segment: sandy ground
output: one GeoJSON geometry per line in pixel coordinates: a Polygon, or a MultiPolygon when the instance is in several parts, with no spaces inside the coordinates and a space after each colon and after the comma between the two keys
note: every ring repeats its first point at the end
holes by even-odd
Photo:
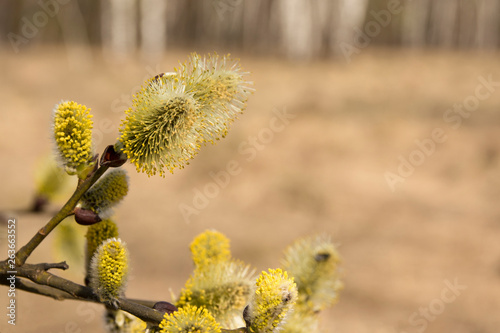
{"type": "MultiPolygon", "coordinates": [[[[500,328],[500,131],[500,64],[497,54],[431,52],[421,53],[365,50],[349,64],[343,61],[302,64],[237,54],[255,82],[256,93],[251,97],[247,111],[234,125],[227,138],[215,146],[205,147],[187,168],[165,178],[137,174],[131,165],[126,165],[131,181],[131,193],[115,212],[122,236],[131,251],[132,275],[127,294],[135,298],[171,300],[170,291],[178,292],[192,269],[187,246],[197,234],[207,229],[217,229],[231,238],[233,256],[251,264],[258,270],[279,266],[283,249],[297,238],[327,232],[338,245],[343,259],[342,272],[345,287],[336,306],[322,314],[322,332],[376,333],[453,332],[495,333],[500,328]],[[240,167],[227,186],[218,187],[200,210],[185,220],[179,208],[183,205],[192,205],[196,193],[205,191],[213,180],[210,174],[223,172],[231,161],[240,167]],[[268,130],[278,114],[290,114],[278,129],[268,130]],[[392,173],[392,188],[385,178],[388,172],[392,173]]],[[[52,204],[48,212],[37,216],[24,211],[31,204],[35,163],[51,151],[50,124],[52,107],[62,99],[72,99],[93,109],[98,151],[115,142],[126,99],[146,77],[170,70],[189,53],[175,50],[156,63],[133,61],[114,63],[94,59],[92,63],[75,62],[64,49],[38,49],[14,55],[8,50],[0,54],[0,156],[0,209],[6,217],[17,217],[19,244],[27,241],[36,230],[46,222],[61,203],[52,204]]],[[[17,326],[9,327],[3,314],[0,321],[0,332],[103,332],[101,306],[68,301],[60,302],[18,291],[17,326]]],[[[52,235],[33,255],[31,262],[52,261],[52,235]]],[[[63,275],[82,282],[81,270],[76,267],[63,275]]],[[[6,288],[0,288],[0,303],[5,312],[7,301],[6,288]]]]}

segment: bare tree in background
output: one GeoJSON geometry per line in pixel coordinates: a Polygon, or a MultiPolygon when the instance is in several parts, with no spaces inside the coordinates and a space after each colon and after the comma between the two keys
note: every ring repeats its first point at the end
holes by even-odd
{"type": "Polygon", "coordinates": [[[437,1],[433,1],[432,6],[430,32],[430,42],[435,45],[450,48],[455,44],[459,9],[459,0],[441,0],[437,1]]]}
{"type": "Polygon", "coordinates": [[[310,59],[314,53],[314,44],[313,31],[312,12],[311,1],[307,0],[279,0],[278,12],[281,29],[281,44],[287,56],[294,59],[310,59]]]}
{"type": "MultiPolygon", "coordinates": [[[[90,44],[101,45],[106,55],[116,59],[122,56],[129,56],[139,49],[145,57],[160,55],[166,50],[167,42],[173,47],[200,47],[240,49],[267,54],[280,53],[292,59],[307,60],[326,55],[345,55],[346,45],[357,53],[363,48],[382,44],[409,46],[422,48],[428,46],[454,48],[498,48],[500,41],[500,0],[400,0],[403,11],[390,19],[388,24],[378,33],[363,38],[367,24],[374,19],[371,11],[387,10],[391,0],[82,0],[66,2],[60,5],[61,10],[44,25],[35,27],[38,31],[35,37],[26,36],[27,24],[34,24],[33,15],[43,16],[43,0],[0,1],[0,36],[7,44],[13,44],[12,38],[14,34],[21,45],[10,45],[12,49],[25,49],[48,41],[82,45],[90,44]],[[100,17],[100,23],[95,24],[96,17],[100,17]]],[[[74,60],[80,56],[87,57],[74,51],[74,60]]]]}
{"type": "Polygon", "coordinates": [[[497,48],[499,43],[500,1],[496,0],[478,0],[477,21],[476,35],[475,39],[477,48],[497,48]]]}
{"type": "Polygon", "coordinates": [[[60,25],[63,39],[63,43],[66,49],[68,61],[71,68],[86,68],[92,63],[92,55],[90,51],[86,46],[90,44],[88,34],[86,28],[84,15],[83,16],[78,3],[73,1],[61,7],[62,15],[57,15],[57,18],[60,25]]]}
{"type": "Polygon", "coordinates": [[[166,23],[167,11],[167,0],[140,0],[140,10],[141,16],[140,20],[141,34],[141,51],[146,58],[158,58],[164,50],[165,52],[167,39],[167,27],[166,23]]]}
{"type": "MultiPolygon", "coordinates": [[[[356,37],[355,29],[363,30],[368,4],[368,0],[339,0],[339,7],[338,7],[340,19],[336,29],[335,39],[338,45],[345,43],[352,45],[356,37]]],[[[341,51],[337,49],[335,53],[339,53],[341,51]]]]}
{"type": "Polygon", "coordinates": [[[102,21],[102,38],[104,51],[109,53],[114,59],[125,57],[135,51],[137,44],[137,25],[136,21],[137,5],[135,0],[103,0],[101,17],[102,21]]]}
{"type": "Polygon", "coordinates": [[[430,7],[430,0],[409,1],[407,0],[404,5],[402,28],[401,34],[401,38],[403,45],[414,47],[423,47],[426,43],[427,28],[429,19],[430,7]]]}

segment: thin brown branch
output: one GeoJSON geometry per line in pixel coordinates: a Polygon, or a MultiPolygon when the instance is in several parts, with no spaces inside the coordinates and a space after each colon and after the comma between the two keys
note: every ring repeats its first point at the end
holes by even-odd
{"type": "Polygon", "coordinates": [[[72,214],[75,207],[84,193],[100,178],[109,167],[106,165],[102,165],[88,178],[79,185],[71,197],[56,215],[43,227],[33,236],[31,240],[16,253],[16,265],[20,266],[23,265],[31,254],[52,230],[63,220],[68,216],[72,214]]]}
{"type": "Polygon", "coordinates": [[[45,271],[47,271],[50,269],[58,269],[65,270],[69,268],[69,266],[64,260],[63,262],[57,263],[42,263],[35,266],[37,266],[41,269],[45,271]]]}
{"type": "MultiPolygon", "coordinates": [[[[104,304],[106,303],[97,296],[91,288],[78,284],[47,272],[47,269],[54,268],[61,268],[66,263],[60,263],[56,264],[25,264],[16,268],[16,287],[22,290],[60,300],[65,299],[80,300],[104,304]],[[31,281],[29,281],[20,278],[25,278],[31,281]]],[[[155,324],[159,324],[163,318],[163,313],[149,307],[124,298],[119,298],[117,304],[119,308],[147,322],[155,324]]],[[[8,278],[6,261],[0,263],[0,284],[8,285],[10,283],[5,279],[8,278]]],[[[147,303],[146,300],[141,302],[147,303]]]]}
{"type": "MultiPolygon", "coordinates": [[[[16,289],[22,290],[28,292],[52,298],[56,300],[63,300],[70,299],[75,300],[76,298],[65,292],[48,286],[40,285],[25,279],[17,278],[16,277],[15,282],[16,289]]],[[[6,279],[2,278],[0,281],[0,284],[9,285],[6,279]]],[[[83,298],[78,300],[84,300],[83,298]]]]}
{"type": "MultiPolygon", "coordinates": [[[[55,268],[62,268],[65,262],[54,264],[27,264],[17,267],[16,278],[16,288],[25,291],[59,300],[75,300],[99,303],[105,305],[106,303],[97,296],[91,288],[78,284],[47,272],[48,269],[55,268]]],[[[118,309],[125,311],[135,316],[144,321],[157,325],[163,320],[163,313],[152,308],[156,301],[136,300],[124,298],[119,298],[117,304],[118,309]]],[[[9,285],[10,283],[6,278],[8,277],[5,260],[0,263],[0,285],[9,285]]],[[[222,329],[222,332],[231,333],[247,333],[246,328],[240,328],[232,330],[222,329]]]]}

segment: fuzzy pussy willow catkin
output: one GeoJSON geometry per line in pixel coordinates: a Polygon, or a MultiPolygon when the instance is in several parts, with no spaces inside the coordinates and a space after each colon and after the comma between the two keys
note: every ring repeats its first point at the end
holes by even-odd
{"type": "Polygon", "coordinates": [[[247,324],[247,331],[253,333],[274,333],[278,332],[284,323],[288,314],[292,311],[297,298],[297,289],[293,279],[288,277],[287,273],[279,269],[269,269],[268,272],[263,271],[257,280],[255,293],[250,303],[245,309],[244,314],[244,318],[247,324]]]}
{"type": "Polygon", "coordinates": [[[244,109],[249,95],[254,90],[249,87],[252,83],[244,80],[244,76],[248,73],[242,72],[239,62],[233,59],[228,55],[220,57],[216,54],[203,57],[193,52],[186,63],[182,64],[176,70],[179,80],[185,83],[187,91],[191,92],[202,110],[203,122],[207,125],[202,128],[201,133],[205,141],[213,143],[226,135],[229,126],[244,109]]]}
{"type": "Polygon", "coordinates": [[[109,171],[84,194],[81,199],[81,204],[83,208],[92,210],[102,218],[106,218],[110,216],[112,211],[112,208],[121,202],[128,193],[128,177],[125,170],[118,168],[109,171]]]}
{"type": "Polygon", "coordinates": [[[191,244],[190,248],[195,266],[195,269],[182,290],[176,303],[177,307],[181,308],[187,305],[192,305],[207,308],[217,321],[226,327],[236,328],[243,325],[241,318],[241,313],[248,302],[253,290],[254,279],[253,272],[248,265],[231,258],[229,239],[221,233],[213,230],[207,230],[196,237],[191,244]]]}
{"type": "Polygon", "coordinates": [[[86,257],[87,265],[90,265],[90,261],[99,246],[107,240],[113,238],[118,238],[119,234],[118,228],[115,222],[110,219],[106,219],[98,223],[92,225],[87,228],[86,238],[87,242],[86,251],[86,257]]]}
{"type": "Polygon", "coordinates": [[[231,256],[229,239],[221,233],[213,230],[207,230],[196,237],[190,245],[193,261],[196,267],[206,266],[212,263],[217,263],[230,260],[231,256]]]}
{"type": "Polygon", "coordinates": [[[297,241],[286,250],[283,265],[283,269],[293,276],[298,288],[299,296],[298,304],[302,307],[308,308],[313,312],[318,312],[337,302],[339,293],[343,286],[340,280],[339,271],[340,257],[335,246],[327,236],[314,236],[297,241]]]}
{"type": "Polygon", "coordinates": [[[63,101],[56,105],[54,109],[53,124],[53,132],[57,150],[60,159],[64,165],[68,173],[75,174],[83,167],[92,160],[93,155],[92,144],[92,131],[93,123],[91,119],[90,109],[85,106],[72,101],[63,101]]]}
{"type": "Polygon", "coordinates": [[[153,175],[157,173],[164,177],[165,171],[183,168],[197,153],[200,147],[208,142],[213,143],[226,135],[229,125],[246,106],[246,101],[251,89],[246,87],[249,83],[245,81],[237,63],[226,57],[211,56],[207,59],[194,55],[188,63],[180,66],[176,73],[162,74],[147,80],[135,97],[132,108],[126,111],[126,117],[120,128],[121,135],[116,148],[127,155],[138,171],[153,175]]]}
{"type": "Polygon", "coordinates": [[[112,301],[119,297],[123,296],[125,291],[127,282],[129,269],[128,264],[128,252],[123,242],[119,239],[111,238],[100,245],[93,256],[90,267],[90,287],[104,300],[112,301]]]}
{"type": "Polygon", "coordinates": [[[160,329],[160,333],[217,333],[221,332],[220,325],[215,320],[208,310],[204,308],[199,308],[195,306],[187,305],[187,306],[176,311],[170,314],[165,314],[163,321],[159,325],[160,329]]]}

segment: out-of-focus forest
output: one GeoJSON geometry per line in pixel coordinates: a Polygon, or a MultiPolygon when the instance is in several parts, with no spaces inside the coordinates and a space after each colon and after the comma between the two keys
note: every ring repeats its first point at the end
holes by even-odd
{"type": "Polygon", "coordinates": [[[462,49],[495,49],[499,47],[500,26],[500,2],[495,0],[268,0],[63,0],[15,0],[0,3],[0,34],[3,42],[17,50],[21,49],[25,44],[54,43],[101,46],[113,55],[126,55],[139,50],[148,56],[174,47],[207,46],[218,45],[263,54],[284,54],[293,59],[309,59],[321,57],[348,56],[371,44],[410,47],[438,47],[462,49]],[[40,35],[31,43],[30,39],[41,30],[40,35]],[[57,15],[61,10],[65,15],[57,15]],[[56,20],[49,19],[56,16],[56,20]]]}
{"type": "MultiPolygon", "coordinates": [[[[227,54],[239,60],[255,90],[244,113],[232,125],[225,139],[203,148],[188,166],[163,178],[137,173],[131,162],[124,165],[130,177],[130,191],[113,216],[130,251],[131,276],[125,295],[130,298],[172,302],[194,269],[188,246],[195,236],[208,229],[216,229],[230,238],[232,255],[260,271],[281,266],[282,251],[300,237],[326,233],[338,247],[342,260],[340,271],[344,284],[337,305],[320,313],[320,333],[499,333],[500,321],[500,0],[33,0],[0,0],[0,261],[6,257],[6,218],[17,218],[17,246],[25,244],[58,210],[71,193],[60,193],[41,214],[30,211],[37,185],[37,171],[54,149],[51,128],[54,104],[71,99],[92,109],[95,153],[118,140],[120,123],[144,81],[160,73],[172,71],[193,52],[227,54]],[[235,162],[240,171],[220,186],[220,179],[235,162]],[[182,207],[196,207],[187,217],[182,207]]],[[[60,301],[18,290],[16,297],[18,313],[16,328],[7,324],[4,312],[0,311],[0,333],[104,332],[102,304],[60,301]]],[[[73,262],[60,246],[65,236],[55,229],[29,259],[29,263],[68,261],[70,269],[56,273],[83,285],[84,277],[83,245],[76,248],[73,262]]],[[[5,288],[0,285],[0,310],[9,302],[5,288]]],[[[82,243],[86,227],[78,226],[82,243]]],[[[70,218],[65,225],[76,225],[70,218]]]]}

